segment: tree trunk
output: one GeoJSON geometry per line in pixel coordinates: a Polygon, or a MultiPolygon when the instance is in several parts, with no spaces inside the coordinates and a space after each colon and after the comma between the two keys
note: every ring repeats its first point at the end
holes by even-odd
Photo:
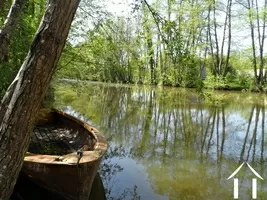
{"type": "Polygon", "coordinates": [[[70,26],[79,3],[79,0],[49,0],[46,11],[40,26],[33,41],[27,56],[22,66],[15,79],[8,89],[8,90],[2,101],[0,109],[0,190],[0,199],[8,200],[10,196],[23,163],[23,159],[28,147],[35,120],[36,113],[38,113],[39,108],[49,84],[53,73],[55,69],[67,38],[70,26]]]}
{"type": "Polygon", "coordinates": [[[229,66],[228,68],[230,58],[231,48],[232,30],[231,32],[232,26],[232,20],[231,22],[232,16],[232,12],[231,14],[232,6],[232,0],[228,0],[229,4],[228,5],[227,11],[228,19],[228,46],[226,58],[225,65],[224,69],[223,76],[227,76],[226,75],[229,69],[229,66]]]}
{"type": "Polygon", "coordinates": [[[253,1],[247,0],[248,8],[247,6],[248,12],[249,22],[251,34],[250,36],[251,36],[252,45],[253,55],[253,65],[255,81],[258,86],[258,82],[259,83],[257,72],[257,61],[256,52],[255,35],[254,30],[255,26],[253,21],[253,17],[252,12],[249,11],[253,8],[254,8],[253,1]]]}
{"type": "Polygon", "coordinates": [[[219,51],[218,33],[217,23],[216,18],[216,2],[217,1],[213,0],[212,6],[213,12],[213,19],[214,33],[215,45],[216,51],[215,56],[216,54],[216,63],[215,65],[217,69],[217,73],[216,76],[219,75],[220,75],[221,71],[219,64],[220,60],[219,51]]]}
{"type": "MultiPolygon", "coordinates": [[[[261,19],[261,14],[259,10],[259,5],[258,0],[255,1],[256,7],[256,17],[258,37],[259,49],[259,56],[260,58],[259,62],[260,66],[259,67],[259,85],[261,88],[264,83],[263,69],[264,67],[264,48],[265,32],[266,18],[266,14],[267,13],[263,12],[263,19],[261,19]],[[260,24],[261,20],[263,24],[260,24]],[[262,28],[262,32],[261,34],[261,30],[262,28]]],[[[265,0],[264,8],[266,8],[267,3],[265,0]]]]}
{"type": "Polygon", "coordinates": [[[211,17],[212,5],[209,5],[208,10],[208,17],[207,15],[208,21],[208,25],[207,29],[209,42],[210,47],[210,51],[209,49],[211,55],[212,69],[212,73],[213,75],[217,75],[219,73],[217,69],[216,61],[213,45],[212,34],[211,32],[212,28],[211,21],[211,17]]]}
{"type": "Polygon", "coordinates": [[[228,19],[228,14],[229,0],[227,2],[226,11],[224,23],[223,27],[223,31],[222,40],[219,59],[219,66],[218,64],[219,71],[219,75],[224,75],[225,68],[227,68],[227,66],[223,66],[224,64],[223,65],[224,59],[224,47],[226,36],[226,31],[228,24],[227,25],[228,19]]]}
{"type": "Polygon", "coordinates": [[[0,63],[9,61],[8,60],[8,49],[10,41],[15,29],[21,13],[25,3],[28,0],[14,0],[3,26],[0,30],[0,63]]]}
{"type": "Polygon", "coordinates": [[[155,83],[155,77],[154,62],[155,64],[154,59],[154,52],[153,48],[152,35],[151,31],[149,27],[146,27],[147,37],[147,48],[149,60],[150,72],[150,82],[153,86],[155,83]]]}

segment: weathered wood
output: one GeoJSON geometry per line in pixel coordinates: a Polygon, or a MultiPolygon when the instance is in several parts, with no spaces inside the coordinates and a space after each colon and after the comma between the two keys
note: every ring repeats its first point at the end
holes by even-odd
{"type": "MultiPolygon", "coordinates": [[[[69,148],[52,147],[55,151],[48,150],[50,155],[47,155],[47,148],[36,149],[35,154],[30,150],[33,148],[29,148],[29,153],[26,154],[23,165],[22,172],[30,176],[34,180],[40,183],[51,191],[62,194],[69,200],[73,200],[77,199],[82,200],[88,200],[93,182],[99,167],[100,161],[107,149],[107,142],[103,135],[99,133],[99,131],[93,127],[76,118],[61,111],[53,110],[51,112],[54,117],[50,118],[44,125],[37,122],[38,125],[34,128],[41,127],[47,129],[43,131],[49,130],[50,125],[52,129],[46,134],[53,135],[62,134],[68,136],[64,139],[58,138],[60,142],[72,141],[69,148]],[[78,150],[82,152],[82,156],[81,157],[77,155],[78,150]],[[65,127],[62,132],[61,127],[65,127]],[[55,132],[55,130],[59,130],[59,132],[55,132]]],[[[44,136],[38,143],[48,139],[52,143],[55,137],[48,138],[44,136]]],[[[35,139],[33,134],[30,147],[35,139]]],[[[44,116],[42,117],[46,118],[48,117],[44,116]]]]}
{"type": "Polygon", "coordinates": [[[80,0],[49,0],[46,11],[39,28],[33,41],[27,56],[22,66],[15,79],[9,88],[2,102],[0,109],[0,195],[0,199],[9,199],[23,163],[23,159],[29,145],[30,137],[34,126],[35,116],[38,111],[53,74],[66,41],[71,23],[78,6],[80,0]]]}

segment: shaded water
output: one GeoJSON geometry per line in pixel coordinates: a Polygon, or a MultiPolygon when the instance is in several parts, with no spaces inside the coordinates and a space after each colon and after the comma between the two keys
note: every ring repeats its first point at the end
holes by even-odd
{"type": "MultiPolygon", "coordinates": [[[[196,93],[190,90],[171,88],[133,87],[101,84],[65,85],[57,85],[55,107],[62,109],[88,122],[97,128],[108,138],[110,147],[102,163],[100,172],[105,187],[107,199],[130,199],[158,200],[173,199],[200,200],[205,199],[216,200],[233,199],[233,179],[227,180],[233,171],[244,161],[248,162],[262,177],[267,179],[266,160],[267,153],[265,149],[267,144],[265,112],[265,96],[258,94],[216,92],[216,94],[207,95],[208,101],[203,102],[196,93]]],[[[255,177],[248,167],[244,166],[236,176],[239,180],[239,197],[244,200],[251,199],[251,179],[255,177]]],[[[259,179],[257,191],[258,199],[267,199],[267,182],[259,179]]]]}

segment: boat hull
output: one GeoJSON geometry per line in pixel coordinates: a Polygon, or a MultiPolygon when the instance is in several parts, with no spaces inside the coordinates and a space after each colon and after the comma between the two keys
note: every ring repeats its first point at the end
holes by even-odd
{"type": "MultiPolygon", "coordinates": [[[[37,200],[35,199],[42,200],[66,200],[66,197],[59,193],[48,190],[41,185],[37,183],[29,177],[22,173],[21,173],[19,177],[12,195],[10,199],[11,200],[37,200]]],[[[106,200],[105,189],[103,183],[99,174],[97,174],[92,185],[92,187],[90,195],[89,200],[106,200]]]]}
{"type": "Polygon", "coordinates": [[[97,173],[99,168],[100,160],[95,161],[90,163],[85,163],[81,165],[77,166],[67,165],[61,165],[41,164],[30,162],[24,163],[22,171],[30,176],[34,181],[38,182],[51,191],[59,193],[67,199],[88,199],[91,190],[92,184],[97,173]]]}
{"type": "MultiPolygon", "coordinates": [[[[87,150],[86,149],[82,151],[82,157],[78,156],[77,151],[66,155],[51,155],[33,154],[29,153],[25,156],[24,163],[22,168],[22,172],[28,175],[31,179],[40,184],[47,189],[51,191],[59,194],[70,200],[77,199],[81,200],[88,199],[90,194],[91,188],[98,171],[101,159],[107,148],[107,143],[105,139],[98,131],[98,130],[87,124],[71,116],[61,112],[57,111],[53,111],[57,118],[61,117],[70,121],[78,125],[79,129],[83,128],[82,134],[89,134],[94,140],[94,144],[93,149],[87,150]]],[[[82,145],[87,147],[86,144],[82,145]]],[[[48,124],[52,122],[46,122],[48,124]]],[[[51,116],[51,113],[48,114],[51,116]]]]}

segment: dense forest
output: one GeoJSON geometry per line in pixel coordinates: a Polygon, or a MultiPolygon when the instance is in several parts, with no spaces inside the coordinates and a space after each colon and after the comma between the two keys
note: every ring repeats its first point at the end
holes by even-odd
{"type": "MultiPolygon", "coordinates": [[[[266,7],[267,1],[259,0],[182,0],[178,1],[168,0],[133,0],[124,5],[124,13],[115,12],[109,8],[111,3],[105,2],[82,0],[73,23],[70,35],[56,73],[56,78],[62,78],[122,83],[131,83],[174,86],[183,87],[229,89],[264,91],[267,87],[267,75],[265,71],[266,66],[265,33],[267,11],[266,7]]],[[[10,40],[10,49],[0,66],[0,90],[3,94],[21,65],[46,5],[46,0],[29,0],[23,8],[19,22],[10,40]]],[[[6,0],[0,6],[0,22],[2,26],[12,1],[6,0]]]]}

